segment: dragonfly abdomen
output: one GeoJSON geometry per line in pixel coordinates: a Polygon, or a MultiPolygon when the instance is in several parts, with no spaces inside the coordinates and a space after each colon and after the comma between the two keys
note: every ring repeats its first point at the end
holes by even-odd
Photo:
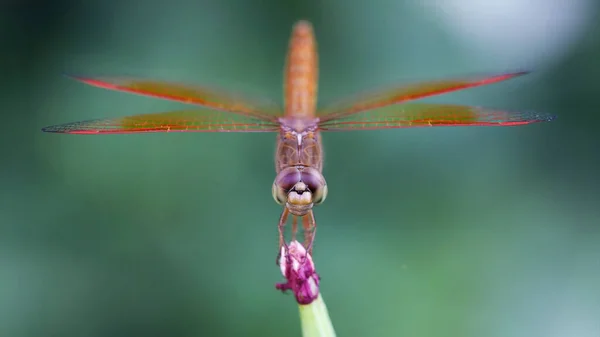
{"type": "Polygon", "coordinates": [[[285,112],[288,117],[303,118],[310,118],[314,117],[316,107],[318,72],[318,60],[315,40],[311,24],[305,21],[300,21],[294,26],[289,46],[285,72],[285,112]]]}

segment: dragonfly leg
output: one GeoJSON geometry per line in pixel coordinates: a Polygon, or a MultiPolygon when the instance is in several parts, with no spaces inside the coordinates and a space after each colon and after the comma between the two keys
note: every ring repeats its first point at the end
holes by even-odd
{"type": "Polygon", "coordinates": [[[295,241],[296,239],[298,228],[298,217],[294,215],[293,217],[292,228],[292,237],[291,241],[295,241]]]}
{"type": "Polygon", "coordinates": [[[276,261],[276,264],[279,265],[279,263],[281,255],[281,250],[284,246],[287,253],[288,249],[286,242],[285,244],[284,228],[288,218],[289,212],[287,208],[284,208],[284,209],[280,217],[279,224],[278,223],[279,242],[279,246],[278,253],[276,261]]]}
{"type": "Polygon", "coordinates": [[[303,226],[305,238],[305,246],[308,254],[312,254],[312,249],[315,237],[316,231],[316,223],[313,211],[311,210],[303,219],[303,226]]]}

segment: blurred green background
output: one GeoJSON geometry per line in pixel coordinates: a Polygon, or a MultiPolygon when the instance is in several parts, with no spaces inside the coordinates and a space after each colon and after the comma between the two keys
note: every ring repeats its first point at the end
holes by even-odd
{"type": "Polygon", "coordinates": [[[335,133],[324,135],[329,199],[315,211],[319,227],[314,257],[322,279],[322,291],[339,336],[600,337],[600,84],[600,19],[597,1],[583,0],[481,2],[465,0],[411,2],[384,0],[266,1],[27,1],[5,0],[0,5],[2,116],[0,179],[0,337],[45,336],[301,336],[294,297],[276,292],[274,284],[283,279],[274,262],[277,252],[277,222],[281,209],[272,200],[274,134],[164,134],[97,136],[70,136],[41,133],[40,127],[66,122],[182,108],[179,104],[92,88],[61,77],[61,73],[138,76],[219,86],[281,101],[284,57],[292,24],[299,19],[312,20],[319,44],[321,69],[320,102],[324,103],[369,89],[401,82],[534,68],[534,74],[499,84],[435,98],[430,101],[479,105],[516,110],[537,110],[559,115],[555,122],[510,128],[443,128],[335,133]]]}

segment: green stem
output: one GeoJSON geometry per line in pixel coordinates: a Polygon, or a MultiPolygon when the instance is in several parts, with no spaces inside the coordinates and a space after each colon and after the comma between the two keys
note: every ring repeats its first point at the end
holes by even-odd
{"type": "Polygon", "coordinates": [[[323,300],[321,295],[319,294],[317,298],[311,303],[307,305],[299,305],[299,309],[302,328],[303,333],[303,337],[335,337],[336,335],[332,324],[324,301],[323,300]]]}

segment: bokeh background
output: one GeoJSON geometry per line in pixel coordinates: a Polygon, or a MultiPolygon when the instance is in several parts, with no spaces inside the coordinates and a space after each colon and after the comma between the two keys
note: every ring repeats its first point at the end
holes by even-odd
{"type": "Polygon", "coordinates": [[[129,75],[213,85],[281,101],[284,57],[292,24],[299,18],[313,21],[319,43],[321,68],[320,103],[324,103],[369,89],[402,82],[533,68],[534,74],[507,82],[430,99],[434,101],[556,113],[555,122],[512,128],[448,128],[335,133],[324,135],[329,198],[316,212],[319,228],[314,257],[322,279],[322,291],[339,336],[600,337],[600,76],[600,6],[596,0],[477,1],[473,0],[421,1],[296,0],[48,1],[2,0],[0,10],[0,61],[2,130],[0,137],[0,337],[51,336],[301,336],[294,297],[276,292],[274,284],[283,279],[275,264],[279,207],[272,201],[274,134],[167,134],[95,136],[69,136],[41,133],[42,126],[99,117],[111,117],[181,108],[179,104],[92,88],[66,79],[61,74],[129,75]]]}

